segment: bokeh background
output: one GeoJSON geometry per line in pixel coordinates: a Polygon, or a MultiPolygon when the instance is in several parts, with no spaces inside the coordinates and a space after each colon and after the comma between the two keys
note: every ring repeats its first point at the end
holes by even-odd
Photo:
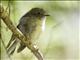
{"type": "MultiPolygon", "coordinates": [[[[10,15],[10,17],[15,27],[19,23],[19,19],[27,12],[31,9],[35,7],[39,7],[42,8],[47,11],[49,15],[51,16],[47,17],[46,24],[46,28],[44,32],[42,33],[38,39],[37,45],[42,53],[44,58],[44,60],[78,60],[80,59],[79,52],[80,47],[79,46],[79,24],[80,16],[79,18],[80,14],[80,2],[78,1],[9,1],[11,2],[7,1],[1,1],[1,3],[10,15]]],[[[10,58],[6,52],[5,46],[7,45],[11,37],[12,33],[1,19],[1,38],[2,36],[1,41],[2,39],[1,44],[1,60],[37,60],[35,56],[32,54],[30,50],[26,48],[25,50],[20,53],[15,52],[10,58]]]]}

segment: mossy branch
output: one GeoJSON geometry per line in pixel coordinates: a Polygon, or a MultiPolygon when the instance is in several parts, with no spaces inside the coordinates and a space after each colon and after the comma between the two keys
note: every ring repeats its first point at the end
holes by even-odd
{"type": "Polygon", "coordinates": [[[29,48],[34,55],[35,55],[38,60],[43,60],[43,58],[39,50],[40,49],[35,48],[30,41],[26,38],[25,37],[19,30],[19,29],[16,28],[11,21],[11,20],[7,12],[3,7],[4,6],[0,5],[0,21],[2,19],[7,26],[14,34],[19,40],[27,46],[27,48],[29,48]],[[30,43],[31,43],[31,44],[30,45],[30,43]]]}

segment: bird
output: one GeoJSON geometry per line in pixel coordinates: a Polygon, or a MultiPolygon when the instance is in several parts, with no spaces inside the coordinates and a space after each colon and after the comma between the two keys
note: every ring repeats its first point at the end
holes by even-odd
{"type": "MultiPolygon", "coordinates": [[[[45,10],[41,8],[35,7],[37,8],[33,8],[28,12],[26,13],[20,18],[19,23],[17,26],[17,27],[27,39],[29,39],[32,43],[35,42],[36,39],[38,38],[42,31],[44,31],[45,28],[46,16],[49,16],[49,14],[47,14],[45,10]]],[[[20,45],[17,50],[17,54],[18,53],[22,51],[26,48],[26,45],[20,41],[19,40],[14,34],[15,33],[13,33],[11,38],[6,47],[7,49],[8,54],[11,55],[13,54],[15,50],[18,43],[20,44],[20,45]]]]}

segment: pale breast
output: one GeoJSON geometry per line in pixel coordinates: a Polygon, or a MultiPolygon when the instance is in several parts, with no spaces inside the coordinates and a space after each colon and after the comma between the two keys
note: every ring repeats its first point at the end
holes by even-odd
{"type": "Polygon", "coordinates": [[[36,27],[33,33],[32,34],[32,38],[34,41],[38,39],[40,35],[45,29],[45,25],[46,17],[45,17],[43,18],[41,19],[43,20],[38,20],[36,23],[36,27]]]}

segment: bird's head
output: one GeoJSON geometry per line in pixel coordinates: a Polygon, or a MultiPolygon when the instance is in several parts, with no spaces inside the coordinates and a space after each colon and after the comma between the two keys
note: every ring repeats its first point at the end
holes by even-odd
{"type": "Polygon", "coordinates": [[[44,9],[40,8],[32,8],[28,13],[32,16],[38,17],[43,18],[41,17],[49,16],[45,11],[44,9]]]}

